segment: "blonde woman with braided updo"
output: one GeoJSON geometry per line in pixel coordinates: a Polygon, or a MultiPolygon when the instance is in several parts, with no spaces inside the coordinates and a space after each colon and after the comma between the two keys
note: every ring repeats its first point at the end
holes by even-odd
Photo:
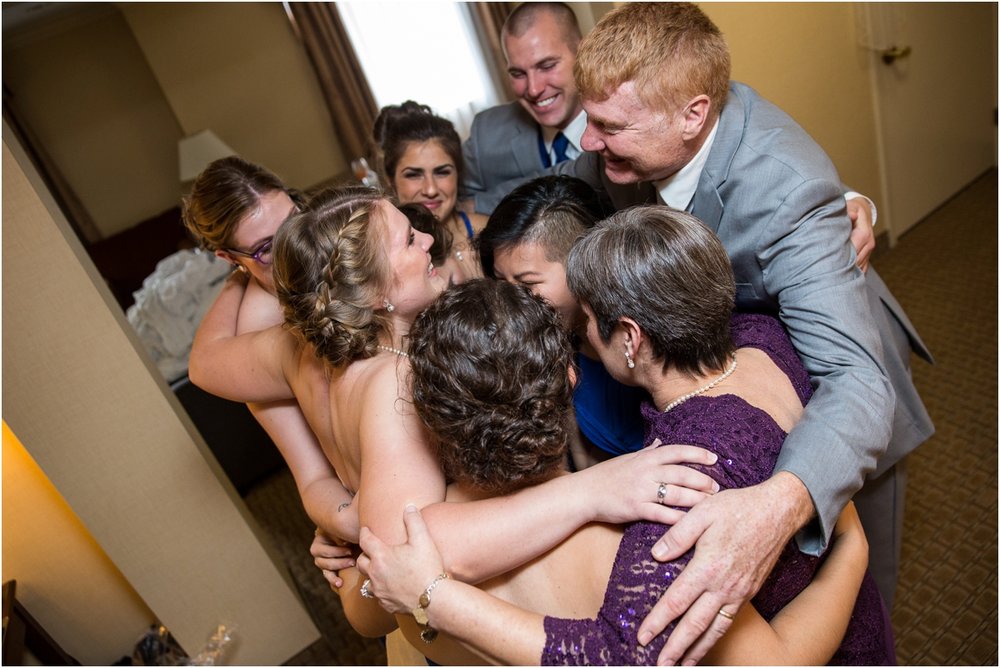
{"type": "MultiPolygon", "coordinates": [[[[436,299],[447,285],[430,260],[431,236],[413,229],[406,217],[382,195],[364,188],[344,188],[323,192],[281,227],[274,242],[274,277],[287,324],[237,337],[233,323],[243,294],[242,282],[231,281],[205,318],[192,352],[192,367],[205,389],[235,401],[297,399],[344,485],[357,492],[353,503],[345,509],[389,544],[406,541],[401,511],[410,503],[422,509],[451,576],[473,583],[511,570],[547,551],[586,521],[621,522],[639,517],[662,522],[675,522],[683,513],[657,502],[657,488],[664,480],[672,483],[669,505],[691,506],[713,490],[711,479],[677,462],[707,463],[711,458],[704,450],[682,446],[639,452],[507,496],[467,503],[444,503],[446,482],[433,446],[412,406],[409,383],[408,331],[416,316],[436,299]]],[[[373,600],[362,596],[362,582],[354,568],[343,569],[329,538],[320,535],[312,547],[317,564],[340,593],[349,621],[363,635],[382,635],[396,624],[373,600]]],[[[400,616],[400,623],[412,638],[420,638],[420,630],[410,616],[400,616]]],[[[340,537],[357,543],[357,534],[340,537]]]]}

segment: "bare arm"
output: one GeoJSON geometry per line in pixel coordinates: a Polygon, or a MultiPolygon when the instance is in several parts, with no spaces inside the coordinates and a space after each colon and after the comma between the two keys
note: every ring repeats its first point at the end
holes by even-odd
{"type": "Polygon", "coordinates": [[[713,464],[717,456],[700,448],[679,445],[653,447],[613,458],[572,475],[565,475],[507,496],[466,503],[442,503],[423,509],[424,517],[442,553],[447,571],[460,580],[475,583],[506,572],[523,564],[557,545],[583,524],[593,521],[619,523],[641,519],[668,524],[676,523],[685,513],[669,506],[691,507],[719,489],[717,484],[708,476],[680,464],[685,463],[713,464]],[[657,504],[657,490],[661,482],[668,482],[666,505],[657,504]]]}
{"type": "MultiPolygon", "coordinates": [[[[463,641],[470,649],[481,653],[493,662],[515,665],[537,665],[545,640],[542,616],[513,605],[455,579],[445,579],[436,586],[427,609],[430,626],[463,641]]],[[[406,508],[403,519],[407,535],[407,543],[394,546],[387,545],[365,527],[361,531],[361,546],[364,552],[358,559],[359,567],[372,580],[371,589],[387,611],[397,614],[410,614],[428,584],[440,573],[445,572],[441,557],[419,511],[412,505],[406,508]]]]}
{"type": "MultiPolygon", "coordinates": [[[[842,641],[867,564],[867,544],[852,506],[838,525],[838,539],[829,558],[809,585],[768,624],[750,604],[739,611],[732,629],[708,657],[711,662],[724,665],[761,664],[823,664],[831,658],[842,641]]],[[[429,625],[462,641],[494,662],[521,665],[537,665],[547,642],[543,616],[506,602],[463,582],[449,578],[439,582],[430,596],[431,603],[426,609],[429,625]]],[[[387,610],[398,614],[410,614],[426,587],[445,568],[418,510],[410,505],[403,516],[409,539],[406,544],[390,547],[364,528],[360,544],[366,553],[359,558],[359,567],[371,577],[373,591],[387,610]]]]}
{"type": "Polygon", "coordinates": [[[639,643],[646,644],[672,621],[683,615],[660,654],[660,665],[679,664],[682,657],[699,659],[729,628],[732,622],[718,614],[718,610],[737,611],[757,592],[774,565],[781,551],[798,529],[806,523],[813,513],[812,502],[803,484],[790,473],[780,472],[765,482],[748,488],[725,490],[695,507],[654,546],[653,554],[660,561],[675,560],[698,542],[692,560],[642,623],[638,632],[639,643]]]}
{"type": "Polygon", "coordinates": [[[868,545],[853,503],[849,503],[836,526],[830,554],[810,584],[768,623],[749,605],[740,610],[730,631],[706,656],[706,661],[714,665],[820,665],[828,663],[843,640],[868,563],[868,545]]]}
{"type": "Polygon", "coordinates": [[[406,541],[401,512],[409,503],[425,510],[428,525],[443,555],[450,574],[473,583],[508,571],[551,549],[588,521],[621,522],[642,519],[667,523],[676,522],[684,513],[668,506],[690,507],[719,488],[709,476],[679,464],[683,462],[711,464],[717,457],[708,451],[690,446],[658,447],[620,456],[578,473],[560,477],[509,496],[464,503],[445,503],[445,480],[428,437],[410,402],[406,361],[389,361],[370,385],[362,402],[362,457],[359,513],[361,522],[390,545],[406,541]],[[657,504],[657,490],[661,482],[670,483],[665,505],[657,504]]]}
{"type": "Polygon", "coordinates": [[[283,368],[297,347],[293,335],[278,327],[237,336],[237,323],[247,281],[234,272],[205,316],[196,334],[192,347],[189,365],[189,376],[194,384],[211,393],[234,401],[249,402],[268,402],[294,398],[283,368]]]}

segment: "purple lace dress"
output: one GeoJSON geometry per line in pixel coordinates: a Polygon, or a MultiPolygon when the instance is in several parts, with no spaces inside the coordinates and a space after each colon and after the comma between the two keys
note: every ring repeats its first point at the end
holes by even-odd
{"type": "MultiPolygon", "coordinates": [[[[540,662],[544,665],[654,665],[673,624],[644,648],[635,640],[638,626],[693,555],[693,551],[666,565],[651,559],[650,549],[665,531],[663,525],[639,521],[627,527],[620,544],[603,603],[596,620],[576,620],[545,617],[546,644],[540,662]]],[[[646,403],[642,413],[648,425],[646,444],[658,437],[665,443],[687,443],[702,446],[720,455],[716,465],[699,468],[714,478],[723,489],[746,487],[765,481],[772,474],[785,434],[769,415],[732,394],[713,397],[694,397],[665,415],[646,403]]],[[[894,665],[893,636],[885,608],[870,573],[866,575],[843,642],[830,663],[834,665],[894,665]]],[[[791,381],[804,405],[812,393],[809,379],[779,321],[762,315],[735,315],[732,322],[732,335],[737,348],[752,347],[764,350],[791,381]]],[[[803,554],[792,543],[788,544],[752,604],[768,621],[809,584],[822,559],[803,554]]]]}

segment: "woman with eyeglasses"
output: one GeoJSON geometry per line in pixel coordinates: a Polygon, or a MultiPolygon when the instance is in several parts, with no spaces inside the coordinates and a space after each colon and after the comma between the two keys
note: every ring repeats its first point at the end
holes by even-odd
{"type": "MultiPolygon", "coordinates": [[[[238,310],[235,330],[239,333],[258,331],[283,323],[282,311],[276,295],[272,269],[272,242],[279,228],[288,217],[300,210],[301,197],[267,169],[234,156],[214,161],[194,181],[190,194],[183,199],[183,222],[200,246],[230,264],[245,278],[246,289],[238,310]]],[[[311,520],[330,535],[345,530],[341,523],[348,517],[334,510],[352,498],[339,479],[295,399],[248,404],[248,408],[275,444],[290,468],[305,509],[311,520]]],[[[345,546],[330,545],[330,550],[335,559],[350,559],[350,550],[345,546]]]]}

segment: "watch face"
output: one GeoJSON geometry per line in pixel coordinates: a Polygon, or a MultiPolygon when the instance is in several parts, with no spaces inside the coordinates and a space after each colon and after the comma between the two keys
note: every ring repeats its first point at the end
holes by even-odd
{"type": "Polygon", "coordinates": [[[422,640],[426,643],[432,643],[436,638],[438,634],[438,631],[430,627],[427,627],[421,631],[420,636],[422,640]]]}
{"type": "Polygon", "coordinates": [[[428,623],[428,619],[426,611],[423,607],[417,607],[412,610],[412,614],[417,623],[425,627],[428,623]]]}

